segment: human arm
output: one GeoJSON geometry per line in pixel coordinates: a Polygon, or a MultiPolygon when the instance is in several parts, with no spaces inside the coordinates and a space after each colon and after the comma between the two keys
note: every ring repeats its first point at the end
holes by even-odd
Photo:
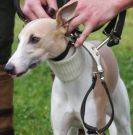
{"type": "MultiPolygon", "coordinates": [[[[109,21],[117,14],[121,11],[128,8],[133,6],[133,0],[70,0],[70,2],[73,1],[78,1],[78,5],[75,14],[75,16],[70,23],[69,28],[69,33],[81,24],[82,24],[86,27],[85,28],[83,32],[79,38],[77,40],[75,44],[77,47],[81,46],[85,40],[94,29],[104,24],[109,21]]],[[[24,14],[32,20],[39,18],[48,17],[49,17],[46,12],[43,8],[43,6],[47,6],[57,10],[57,4],[56,0],[25,0],[25,2],[23,10],[24,14]]]]}
{"type": "MultiPolygon", "coordinates": [[[[69,32],[70,32],[81,24],[83,24],[85,27],[83,32],[79,38],[77,40],[75,44],[76,47],[78,47],[82,45],[85,40],[94,29],[104,24],[113,18],[117,14],[121,11],[128,8],[133,6],[133,0],[109,0],[111,1],[105,0],[78,0],[78,5],[75,14],[75,16],[70,23],[69,28],[69,32]]],[[[76,0],[72,0],[69,2],[74,1],[76,0]]]]}
{"type": "Polygon", "coordinates": [[[114,1],[117,9],[118,9],[118,13],[119,12],[126,9],[133,7],[133,0],[116,0],[118,1],[114,1]]]}

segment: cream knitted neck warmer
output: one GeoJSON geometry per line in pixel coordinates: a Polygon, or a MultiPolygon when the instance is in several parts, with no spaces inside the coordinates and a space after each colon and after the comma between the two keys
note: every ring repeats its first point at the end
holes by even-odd
{"type": "Polygon", "coordinates": [[[84,65],[84,55],[82,54],[82,50],[81,48],[77,48],[75,51],[75,53],[71,56],[70,57],[57,62],[50,60],[48,60],[48,62],[52,70],[58,78],[65,82],[67,81],[71,81],[75,79],[82,73],[84,65]]]}

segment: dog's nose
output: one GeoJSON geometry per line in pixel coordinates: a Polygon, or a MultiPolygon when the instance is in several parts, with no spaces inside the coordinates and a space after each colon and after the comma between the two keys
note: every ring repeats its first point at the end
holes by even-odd
{"type": "Polygon", "coordinates": [[[14,65],[9,63],[10,64],[6,64],[5,69],[5,70],[8,74],[15,75],[15,66],[14,65]]]}

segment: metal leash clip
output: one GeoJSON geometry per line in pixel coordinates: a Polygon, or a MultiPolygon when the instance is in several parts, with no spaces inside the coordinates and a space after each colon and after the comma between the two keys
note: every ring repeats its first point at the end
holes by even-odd
{"type": "Polygon", "coordinates": [[[105,45],[107,45],[113,42],[119,42],[120,39],[112,33],[113,34],[111,34],[102,42],[96,47],[93,47],[93,52],[91,53],[93,57],[96,62],[98,71],[96,74],[99,74],[101,79],[103,80],[104,78],[103,71],[100,59],[100,55],[99,50],[105,45]]]}
{"type": "Polygon", "coordinates": [[[109,45],[113,43],[118,44],[120,39],[120,38],[113,33],[115,32],[112,32],[103,42],[96,47],[98,51],[102,46],[106,45],[105,44],[109,46],[111,46],[109,45]]]}

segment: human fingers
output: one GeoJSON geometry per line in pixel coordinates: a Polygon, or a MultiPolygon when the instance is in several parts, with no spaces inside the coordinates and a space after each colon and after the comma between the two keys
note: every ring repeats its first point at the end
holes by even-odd
{"type": "Polygon", "coordinates": [[[89,25],[86,25],[84,30],[78,39],[76,40],[75,47],[81,47],[79,46],[83,45],[83,43],[89,35],[93,29],[93,26],[91,24],[87,24],[89,25]]]}
{"type": "Polygon", "coordinates": [[[68,33],[70,33],[81,24],[84,22],[84,17],[81,15],[80,15],[76,17],[71,20],[69,24],[68,33]]]}
{"type": "Polygon", "coordinates": [[[41,4],[39,5],[37,5],[32,8],[32,10],[37,17],[38,18],[42,18],[49,17],[45,10],[44,9],[41,4]]]}
{"type": "Polygon", "coordinates": [[[57,10],[58,9],[56,0],[47,0],[48,6],[48,7],[53,8],[56,12],[57,10]]]}
{"type": "Polygon", "coordinates": [[[33,20],[37,19],[37,17],[31,10],[30,8],[29,10],[29,8],[25,6],[22,10],[23,12],[29,20],[33,20]]]}
{"type": "Polygon", "coordinates": [[[23,13],[30,19],[33,20],[38,18],[47,17],[48,17],[47,13],[46,13],[41,4],[41,1],[34,1],[34,2],[31,0],[27,0],[24,5],[23,9],[23,13]]]}

